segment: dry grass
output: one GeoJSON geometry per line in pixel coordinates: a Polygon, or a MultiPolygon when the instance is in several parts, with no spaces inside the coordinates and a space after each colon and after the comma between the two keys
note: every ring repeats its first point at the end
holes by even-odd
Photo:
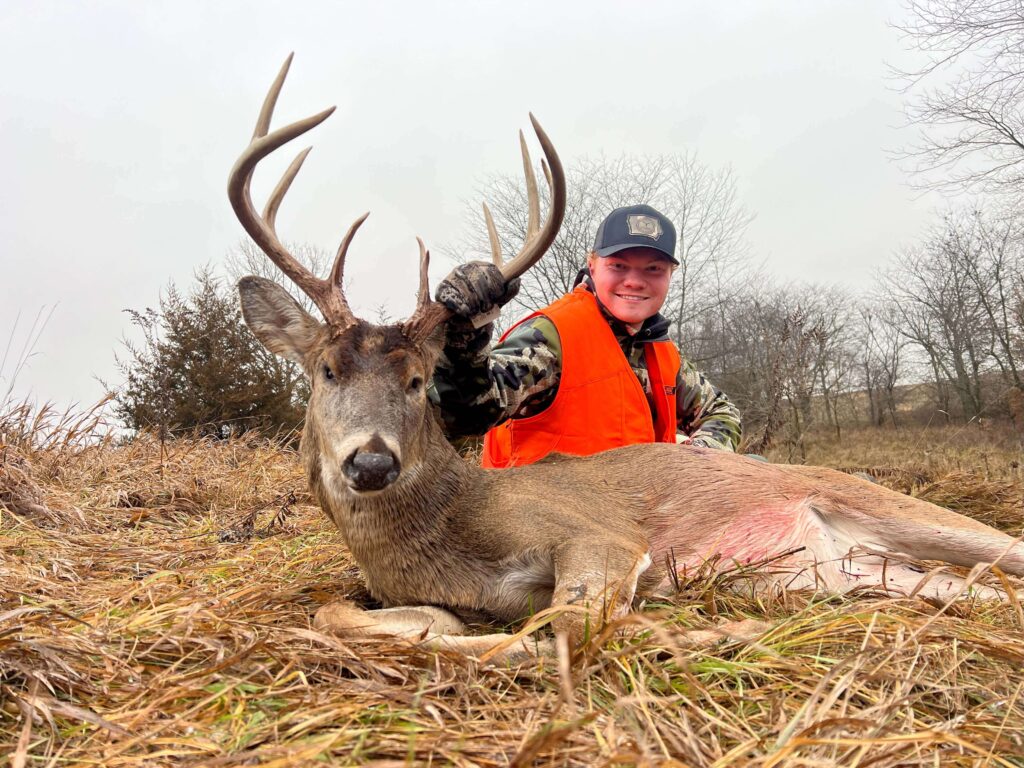
{"type": "MultiPolygon", "coordinates": [[[[447,765],[1024,765],[1024,615],[1018,605],[961,603],[943,610],[925,601],[872,595],[824,599],[801,593],[757,601],[725,588],[728,579],[695,578],[669,603],[650,606],[633,620],[634,638],[596,642],[575,668],[480,669],[458,656],[429,654],[393,641],[336,639],[312,631],[309,618],[318,606],[341,595],[365,600],[356,566],[306,494],[297,457],[256,441],[159,443],[143,439],[125,446],[69,444],[23,434],[0,447],[0,753],[12,766],[447,765]],[[683,631],[747,617],[763,619],[773,628],[755,643],[727,643],[703,651],[686,647],[683,631]]],[[[1020,533],[1022,480],[1011,447],[940,431],[915,437],[917,450],[906,454],[907,437],[872,433],[851,436],[851,448],[814,444],[815,460],[839,466],[874,467],[880,479],[1020,533]]]]}

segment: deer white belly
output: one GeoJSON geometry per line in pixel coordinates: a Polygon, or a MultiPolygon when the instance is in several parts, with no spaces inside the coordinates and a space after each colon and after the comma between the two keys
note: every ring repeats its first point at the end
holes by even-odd
{"type": "MultiPolygon", "coordinates": [[[[852,517],[824,512],[815,506],[813,498],[801,501],[758,508],[741,517],[735,517],[708,531],[707,527],[686,525],[685,515],[677,524],[658,530],[654,545],[656,559],[673,561],[679,574],[686,577],[717,557],[716,570],[771,561],[765,568],[752,576],[750,586],[769,583],[788,589],[810,588],[842,593],[863,586],[881,588],[899,594],[908,594],[914,591],[925,575],[923,570],[907,563],[873,531],[852,517]],[[707,531],[701,538],[686,540],[694,529],[707,531]]],[[[929,581],[923,593],[942,598],[955,597],[964,587],[964,580],[949,574],[940,574],[929,581]]],[[[662,594],[671,588],[673,579],[667,577],[655,590],[662,594]]]]}

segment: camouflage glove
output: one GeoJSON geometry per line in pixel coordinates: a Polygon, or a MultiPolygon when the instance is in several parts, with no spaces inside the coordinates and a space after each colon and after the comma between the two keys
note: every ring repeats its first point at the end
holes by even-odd
{"type": "Polygon", "coordinates": [[[495,320],[498,310],[518,293],[520,285],[519,277],[506,284],[499,268],[487,262],[470,262],[456,267],[436,288],[435,299],[459,318],[470,321],[476,328],[495,320]]]}

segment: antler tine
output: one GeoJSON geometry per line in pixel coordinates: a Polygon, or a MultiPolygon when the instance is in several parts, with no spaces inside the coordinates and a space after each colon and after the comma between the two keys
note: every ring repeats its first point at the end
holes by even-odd
{"type": "Polygon", "coordinates": [[[417,303],[416,314],[422,312],[431,301],[428,276],[430,255],[422,239],[417,237],[420,257],[419,286],[417,297],[417,303]]]}
{"type": "Polygon", "coordinates": [[[335,318],[337,303],[332,297],[330,286],[324,281],[316,277],[297,260],[278,239],[274,225],[277,209],[309,150],[300,154],[285,173],[268,202],[265,213],[269,213],[269,222],[257,214],[251,199],[250,188],[252,175],[256,166],[262,159],[281,146],[317,126],[333,113],[333,107],[268,133],[274,109],[292,60],[289,55],[270,88],[262,106],[250,143],[238,158],[229,175],[228,186],[229,199],[238,219],[252,239],[288,277],[315,302],[329,323],[341,319],[344,323],[349,318],[335,318]]]}
{"type": "Polygon", "coordinates": [[[328,290],[329,315],[326,311],[324,316],[330,322],[343,328],[355,324],[357,319],[351,310],[345,297],[343,287],[344,267],[348,249],[355,234],[371,213],[366,212],[355,220],[344,236],[340,244],[328,279],[325,283],[328,290]]]}
{"type": "MultiPolygon", "coordinates": [[[[489,209],[485,203],[483,208],[493,255],[505,280],[510,281],[523,274],[540,259],[555,239],[564,216],[566,204],[566,182],[563,168],[552,143],[532,113],[530,118],[547,161],[542,166],[551,191],[551,204],[543,228],[528,235],[522,249],[510,262],[500,263],[500,248],[496,231],[489,209]]],[[[420,301],[414,314],[404,325],[404,331],[409,338],[417,342],[423,342],[439,325],[451,318],[451,311],[438,302],[430,301],[428,296],[426,301],[420,301]]],[[[528,229],[536,230],[536,221],[539,217],[539,202],[536,189],[536,184],[528,154],[525,149],[525,138],[520,133],[529,197],[538,210],[529,212],[532,224],[528,224],[528,229]]],[[[423,294],[424,272],[421,265],[421,298],[423,294]]]]}
{"type": "Polygon", "coordinates": [[[428,338],[435,329],[451,317],[451,311],[443,305],[431,299],[428,274],[429,262],[429,252],[421,238],[417,237],[420,255],[419,285],[416,308],[412,316],[403,323],[403,330],[406,336],[415,343],[421,343],[428,338]]]}
{"type": "Polygon", "coordinates": [[[370,212],[366,212],[355,220],[344,236],[339,246],[333,266],[328,280],[328,284],[333,287],[341,288],[344,274],[344,266],[348,248],[355,234],[370,214],[370,212]]]}
{"type": "Polygon", "coordinates": [[[493,218],[485,201],[482,205],[487,228],[493,263],[500,268],[503,264],[500,242],[493,218]]]}
{"type": "Polygon", "coordinates": [[[519,133],[520,145],[527,190],[528,206],[528,219],[525,240],[527,241],[535,235],[538,229],[540,216],[538,195],[536,181],[524,133],[520,129],[519,133]]]}
{"type": "Polygon", "coordinates": [[[267,134],[272,118],[276,103],[293,60],[294,52],[290,52],[271,86],[263,102],[252,137],[253,140],[261,138],[267,134]]]}
{"type": "Polygon", "coordinates": [[[261,217],[269,228],[276,234],[276,217],[280,204],[302,166],[312,147],[307,147],[294,159],[276,186],[267,202],[261,217]]]}
{"type": "MultiPolygon", "coordinates": [[[[555,240],[565,212],[566,202],[566,182],[562,165],[552,143],[531,112],[530,119],[543,151],[550,169],[545,171],[551,188],[551,199],[548,215],[542,228],[532,236],[528,235],[523,247],[515,257],[501,266],[501,272],[507,282],[520,276],[536,263],[555,240]]],[[[532,185],[536,196],[535,181],[532,185]]],[[[528,191],[531,184],[528,177],[528,191]]],[[[528,176],[533,176],[531,170],[528,176]]]]}
{"type": "Polygon", "coordinates": [[[542,157],[541,161],[541,165],[548,187],[550,193],[552,189],[552,178],[550,170],[545,160],[542,157]]]}

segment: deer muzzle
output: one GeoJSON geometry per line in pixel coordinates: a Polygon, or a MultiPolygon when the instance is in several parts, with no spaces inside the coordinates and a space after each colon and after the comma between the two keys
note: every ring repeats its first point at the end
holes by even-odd
{"type": "Polygon", "coordinates": [[[370,492],[382,490],[396,481],[401,473],[401,461],[387,446],[380,436],[375,434],[368,442],[347,456],[342,465],[343,474],[352,490],[359,492],[370,492]]]}

